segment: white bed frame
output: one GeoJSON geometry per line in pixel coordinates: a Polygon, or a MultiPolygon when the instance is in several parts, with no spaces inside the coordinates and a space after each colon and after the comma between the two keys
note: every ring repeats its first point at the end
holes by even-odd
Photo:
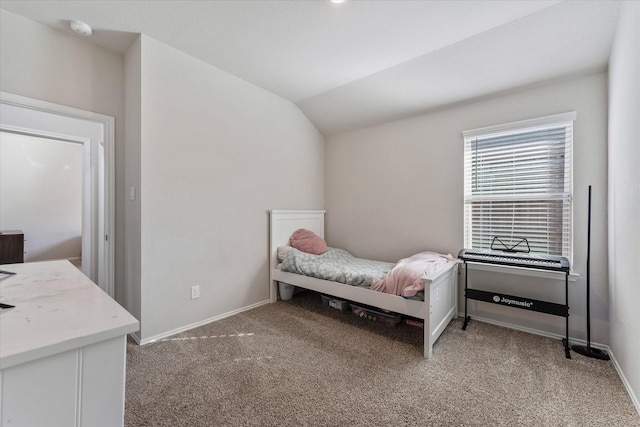
{"type": "Polygon", "coordinates": [[[270,302],[276,302],[278,297],[277,283],[281,282],[348,300],[384,309],[424,320],[424,358],[431,357],[434,343],[452,319],[457,317],[457,263],[452,263],[425,279],[425,301],[412,300],[393,295],[367,289],[282,271],[277,268],[277,247],[289,245],[289,236],[299,228],[309,229],[324,238],[324,210],[271,210],[270,237],[270,302]]]}

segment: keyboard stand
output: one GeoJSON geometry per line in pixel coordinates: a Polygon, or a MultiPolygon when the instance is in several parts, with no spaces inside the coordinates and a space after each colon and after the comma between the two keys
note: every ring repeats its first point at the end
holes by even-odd
{"type": "MultiPolygon", "coordinates": [[[[527,298],[482,290],[468,288],[468,284],[467,280],[468,272],[467,264],[485,264],[481,262],[463,260],[465,267],[465,307],[464,322],[462,328],[464,331],[471,319],[468,315],[467,300],[470,299],[517,308],[565,317],[566,337],[562,339],[566,358],[571,359],[569,343],[569,317],[568,294],[568,286],[569,270],[563,271],[557,271],[543,270],[545,271],[565,275],[565,303],[561,304],[527,298]]],[[[493,265],[498,265],[505,268],[509,268],[513,266],[493,263],[493,265]]]]}

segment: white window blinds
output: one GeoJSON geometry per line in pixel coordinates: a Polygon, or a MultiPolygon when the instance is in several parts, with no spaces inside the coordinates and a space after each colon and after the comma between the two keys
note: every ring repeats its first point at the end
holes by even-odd
{"type": "Polygon", "coordinates": [[[526,237],[532,252],[564,256],[571,259],[572,245],[572,144],[574,112],[464,132],[464,224],[465,248],[489,249],[494,236],[514,240],[526,237]]]}

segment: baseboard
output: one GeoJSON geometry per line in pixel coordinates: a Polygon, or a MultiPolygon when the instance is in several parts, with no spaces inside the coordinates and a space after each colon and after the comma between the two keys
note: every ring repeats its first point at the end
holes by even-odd
{"type": "Polygon", "coordinates": [[[141,345],[141,339],[139,335],[139,330],[138,332],[134,332],[129,334],[130,337],[139,345],[141,345]]]}
{"type": "Polygon", "coordinates": [[[640,402],[638,398],[635,394],[632,388],[620,366],[613,352],[608,348],[607,350],[613,364],[628,393],[629,396],[639,416],[640,416],[640,402]]]}
{"type": "MultiPolygon", "coordinates": [[[[473,315],[471,319],[507,328],[516,330],[560,340],[565,338],[565,335],[562,335],[545,331],[526,327],[496,320],[473,315]]],[[[605,344],[591,342],[591,347],[608,351],[609,347],[605,344]]],[[[570,337],[570,344],[586,345],[587,344],[586,340],[579,339],[570,337]]],[[[464,319],[464,313],[460,311],[459,316],[464,319]]]]}
{"type": "Polygon", "coordinates": [[[260,302],[235,310],[216,316],[194,323],[169,331],[138,341],[136,337],[132,337],[137,341],[139,345],[144,345],[191,329],[208,324],[209,323],[229,317],[270,303],[270,300],[265,300],[260,302]]]}

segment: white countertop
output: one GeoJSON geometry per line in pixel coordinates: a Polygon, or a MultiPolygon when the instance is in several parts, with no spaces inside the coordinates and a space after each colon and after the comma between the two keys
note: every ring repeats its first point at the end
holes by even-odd
{"type": "Polygon", "coordinates": [[[4,369],[37,359],[124,335],[138,330],[139,322],[67,260],[44,262],[0,265],[0,269],[18,273],[11,276],[0,275],[0,302],[16,306],[9,309],[0,309],[0,369],[4,369]]]}

